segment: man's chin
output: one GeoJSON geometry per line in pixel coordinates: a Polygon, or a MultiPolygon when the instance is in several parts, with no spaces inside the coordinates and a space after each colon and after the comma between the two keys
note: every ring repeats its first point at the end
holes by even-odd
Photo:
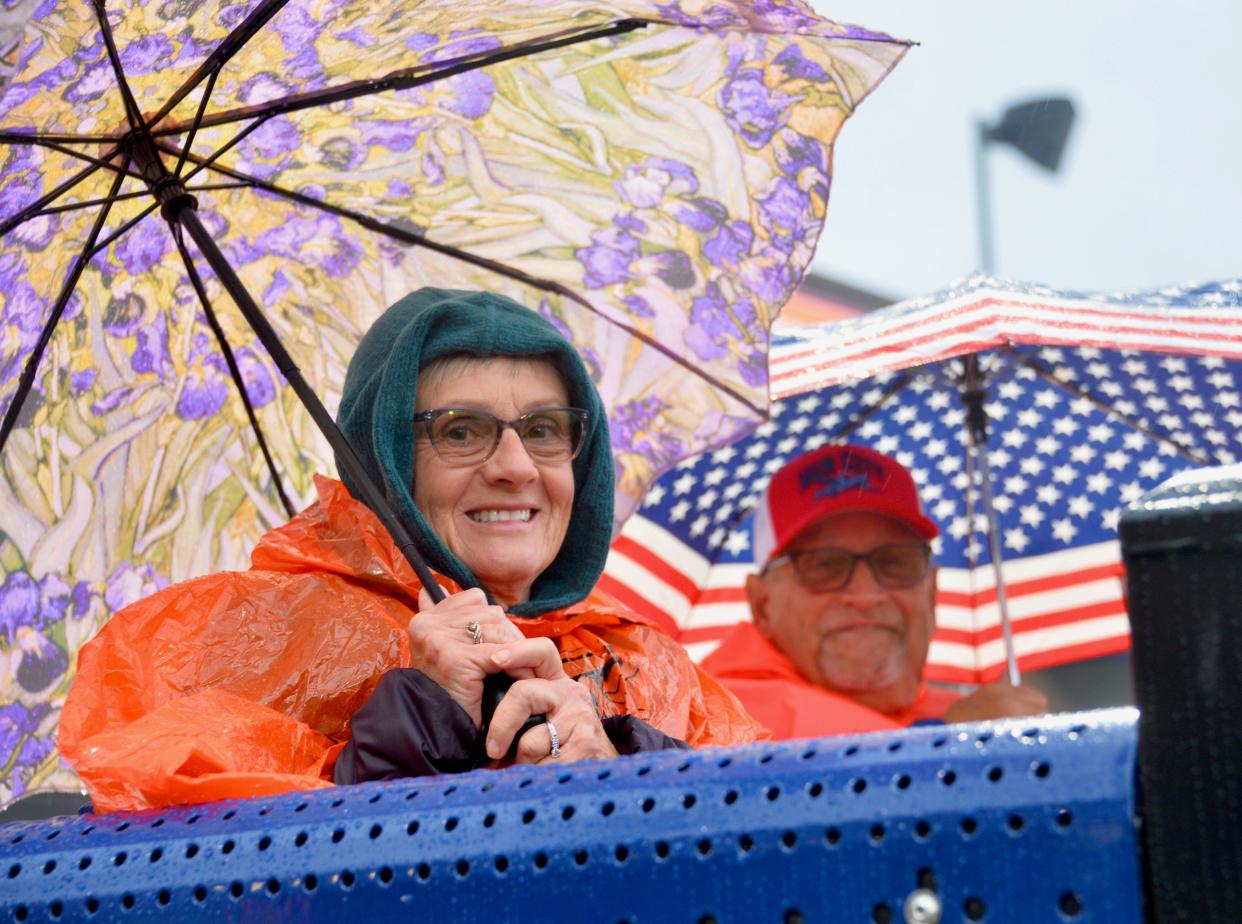
{"type": "Polygon", "coordinates": [[[850,698],[864,701],[879,696],[886,699],[902,686],[903,674],[901,668],[890,665],[880,665],[867,669],[859,670],[860,661],[842,665],[838,658],[834,664],[821,664],[821,675],[824,679],[823,685],[832,690],[850,698]]]}
{"type": "Polygon", "coordinates": [[[856,684],[859,689],[872,689],[885,686],[899,680],[905,667],[903,636],[889,628],[874,623],[837,629],[823,637],[818,649],[819,665],[825,677],[856,684]]]}

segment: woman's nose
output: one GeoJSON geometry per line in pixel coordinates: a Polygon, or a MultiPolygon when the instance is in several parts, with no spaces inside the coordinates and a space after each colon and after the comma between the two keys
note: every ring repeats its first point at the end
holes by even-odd
{"type": "Polygon", "coordinates": [[[517,433],[511,428],[505,428],[501,434],[500,440],[494,453],[484,464],[483,469],[485,476],[492,480],[512,481],[523,484],[537,476],[538,470],[517,433]]]}

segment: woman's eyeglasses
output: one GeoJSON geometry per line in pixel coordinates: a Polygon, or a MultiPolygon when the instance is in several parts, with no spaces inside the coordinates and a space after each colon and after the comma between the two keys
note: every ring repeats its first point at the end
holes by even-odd
{"type": "Polygon", "coordinates": [[[919,544],[895,544],[878,547],[866,553],[853,553],[846,550],[826,547],[797,550],[771,559],[764,571],[791,562],[798,578],[807,589],[816,592],[838,591],[846,587],[852,579],[857,563],[861,560],[866,562],[878,585],[890,589],[900,589],[915,586],[927,576],[930,564],[930,547],[919,544]]]}
{"type": "Polygon", "coordinates": [[[558,463],[572,460],[582,448],[589,411],[575,408],[548,408],[534,410],[513,420],[502,420],[483,410],[456,408],[439,408],[415,414],[413,419],[416,424],[422,424],[426,436],[439,457],[451,465],[479,464],[490,458],[499,444],[504,429],[511,428],[516,432],[528,454],[537,462],[558,463]]]}

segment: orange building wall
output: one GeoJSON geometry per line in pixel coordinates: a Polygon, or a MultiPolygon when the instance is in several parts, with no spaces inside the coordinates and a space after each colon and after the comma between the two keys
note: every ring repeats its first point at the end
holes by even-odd
{"type": "Polygon", "coordinates": [[[810,324],[856,316],[863,313],[863,309],[809,292],[805,289],[799,289],[785,305],[778,316],[780,322],[793,325],[810,324]]]}

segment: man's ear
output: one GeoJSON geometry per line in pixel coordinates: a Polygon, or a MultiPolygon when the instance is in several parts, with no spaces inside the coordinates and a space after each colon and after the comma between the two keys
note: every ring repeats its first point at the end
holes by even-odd
{"type": "Polygon", "coordinates": [[[748,574],[746,580],[746,590],[752,618],[755,625],[766,638],[770,638],[770,621],[767,607],[769,595],[769,591],[765,576],[761,574],[748,574]]]}
{"type": "Polygon", "coordinates": [[[931,615],[931,630],[934,631],[936,627],[936,603],[938,583],[938,576],[939,570],[938,566],[933,565],[929,576],[928,585],[929,600],[928,601],[928,610],[931,615]]]}

